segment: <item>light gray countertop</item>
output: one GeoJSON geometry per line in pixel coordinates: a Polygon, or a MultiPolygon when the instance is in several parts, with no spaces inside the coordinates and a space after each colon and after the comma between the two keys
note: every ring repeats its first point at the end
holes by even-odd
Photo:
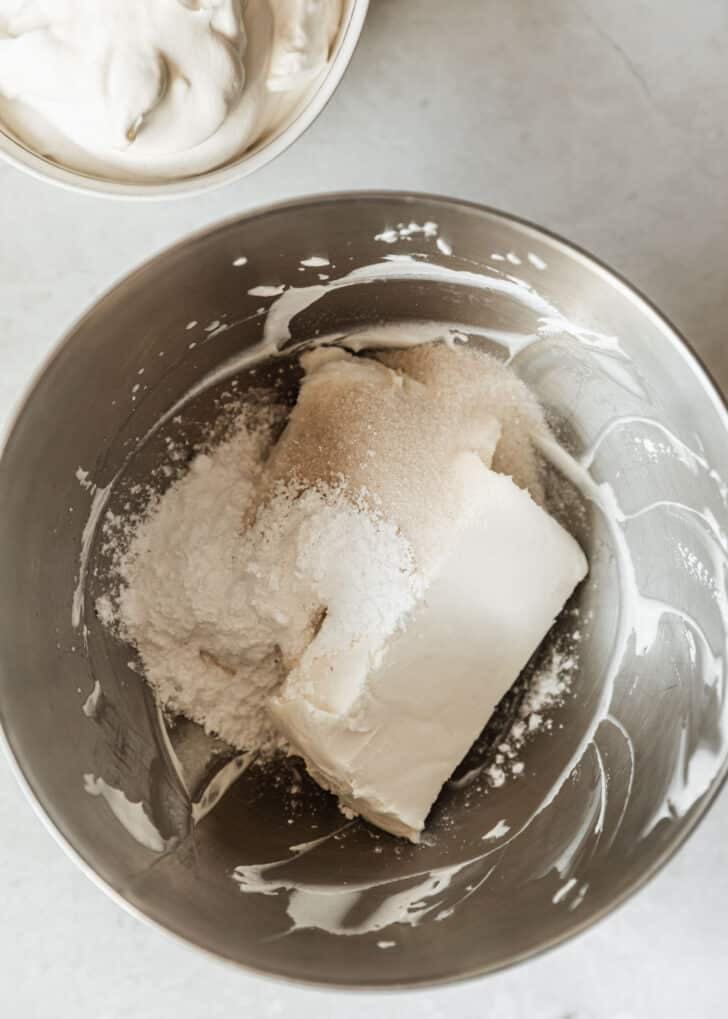
{"type": "MultiPolygon", "coordinates": [[[[51,345],[88,304],[136,263],[190,231],[249,207],[304,193],[351,188],[397,188],[438,192],[483,202],[534,220],[585,247],[617,269],[654,301],[698,350],[719,382],[728,389],[728,356],[725,337],[728,206],[723,185],[728,154],[728,8],[723,0],[469,0],[372,0],[369,21],[349,72],[332,102],[305,138],[259,175],[206,196],[167,203],[119,204],[64,192],[0,167],[0,416],[5,417],[51,345]]],[[[0,940],[2,1013],[14,1017],[176,1019],[276,1016],[399,1019],[653,1019],[724,1014],[723,980],[728,924],[728,792],[721,796],[699,829],[661,875],[616,914],[568,945],[504,974],[446,990],[388,995],[332,994],[273,983],[208,959],[128,916],[91,884],[60,851],[32,813],[4,762],[0,761],[0,858],[4,887],[0,940]]]]}

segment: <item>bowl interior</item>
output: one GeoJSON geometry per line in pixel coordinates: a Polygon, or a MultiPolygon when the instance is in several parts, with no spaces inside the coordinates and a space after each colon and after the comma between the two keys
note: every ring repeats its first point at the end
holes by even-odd
{"type": "Polygon", "coordinates": [[[367,12],[369,0],[342,0],[342,15],[338,33],[327,68],[273,132],[263,136],[250,148],[231,161],[200,174],[168,180],[135,181],[100,176],[67,167],[46,156],[15,135],[0,122],[0,156],[18,168],[34,176],[70,189],[99,194],[115,198],[147,198],[156,199],[194,194],[220,186],[248,175],[264,166],[286,150],[310,125],[324,108],[343,76],[358,42],[367,12]]]}
{"type": "MultiPolygon", "coordinates": [[[[71,332],[47,365],[17,418],[0,464],[0,506],[5,536],[0,553],[0,716],[10,748],[32,793],[67,844],[126,904],[195,944],[262,971],[319,982],[370,986],[427,983],[486,972],[554,944],[602,915],[646,879],[688,833],[723,779],[726,765],[725,695],[726,413],[708,378],[667,324],[624,284],[589,258],[534,228],[486,210],[434,198],[358,194],[297,203],[251,215],[184,242],[140,269],[104,297],[71,332]],[[235,392],[252,401],[263,389],[292,400],[299,376],[290,348],[317,334],[422,320],[457,324],[473,341],[503,353],[538,394],[574,459],[555,466],[565,514],[590,555],[591,574],[575,596],[582,634],[571,694],[522,750],[523,776],[496,788],[481,779],[518,704],[510,699],[434,809],[424,845],[414,847],[341,817],[334,802],[289,765],[271,773],[250,766],[205,818],[193,824],[190,805],[232,756],[189,723],[164,726],[127,648],[105,633],[92,612],[104,561],[96,516],[134,499],[133,486],[169,460],[168,435],[186,457],[235,392]],[[246,365],[244,355],[260,342],[272,297],[249,293],[260,287],[307,287],[278,356],[246,365]],[[437,222],[438,236],[404,231],[389,243],[375,237],[398,224],[437,222]],[[195,384],[217,370],[217,381],[190,395],[195,384]],[[330,265],[302,265],[314,255],[330,265]]],[[[560,636],[559,623],[542,655],[560,636]]]]}

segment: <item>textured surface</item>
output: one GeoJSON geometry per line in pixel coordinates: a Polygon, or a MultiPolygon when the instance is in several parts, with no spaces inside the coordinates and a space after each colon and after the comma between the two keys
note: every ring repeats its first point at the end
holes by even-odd
{"type": "MultiPolygon", "coordinates": [[[[171,204],[121,205],[64,193],[0,168],[0,406],[4,415],[52,343],[87,303],[136,262],[190,230],[253,205],[304,192],[351,187],[400,187],[444,192],[502,207],[554,229],[599,255],[649,295],[695,345],[722,384],[728,387],[728,358],[722,359],[728,209],[719,194],[728,150],[726,32],[728,17],[720,0],[703,0],[689,10],[676,0],[614,0],[607,11],[597,0],[499,3],[491,0],[372,0],[370,19],[349,74],[326,112],[301,142],[259,176],[208,196],[171,204]]],[[[57,1015],[59,1000],[69,1015],[156,1018],[245,1015],[357,1019],[363,1015],[508,1019],[661,1019],[722,1011],[721,965],[728,926],[728,877],[722,869],[728,832],[728,794],[724,794],[676,860],[638,897],[587,935],[540,960],[480,983],[434,992],[381,996],[333,995],[279,985],[247,976],[193,953],[125,915],[65,859],[32,815],[4,764],[0,764],[0,816],[5,914],[0,934],[8,1011],[28,1017],[57,1015]]]]}

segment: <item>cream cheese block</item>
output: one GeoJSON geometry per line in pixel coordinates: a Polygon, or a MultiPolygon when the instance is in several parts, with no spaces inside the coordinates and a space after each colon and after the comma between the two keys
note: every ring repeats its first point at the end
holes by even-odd
{"type": "MultiPolygon", "coordinates": [[[[269,709],[294,751],[302,756],[313,779],[339,797],[342,807],[366,818],[384,830],[417,842],[430,810],[441,789],[482,730],[502,696],[515,681],[588,568],[584,554],[575,540],[507,476],[488,469],[482,463],[468,476],[468,511],[454,523],[445,555],[419,603],[403,627],[387,638],[383,648],[364,669],[356,646],[326,661],[326,668],[293,669],[269,709]]],[[[315,636],[304,658],[316,663],[315,636]]]]}

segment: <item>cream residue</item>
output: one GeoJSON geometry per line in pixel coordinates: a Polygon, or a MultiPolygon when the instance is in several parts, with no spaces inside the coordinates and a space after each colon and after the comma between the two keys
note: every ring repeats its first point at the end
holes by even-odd
{"type": "Polygon", "coordinates": [[[95,717],[102,694],[99,681],[96,679],[91,690],[82,707],[83,712],[87,717],[91,718],[95,717]]]}
{"type": "Polygon", "coordinates": [[[311,256],[311,257],[300,260],[300,265],[305,268],[310,268],[325,267],[331,265],[328,259],[322,256],[311,256]]]}
{"type": "Polygon", "coordinates": [[[281,295],[286,289],[285,285],[281,284],[277,285],[259,285],[248,290],[248,294],[252,296],[263,297],[275,297],[281,295]]]}
{"type": "Polygon", "coordinates": [[[496,840],[501,838],[507,834],[510,830],[510,826],[505,819],[501,819],[496,825],[482,836],[481,835],[482,840],[487,841],[496,840]]]}
{"type": "MultiPolygon", "coordinates": [[[[80,627],[83,621],[85,589],[90,554],[97,527],[103,516],[115,477],[107,486],[97,488],[94,484],[90,490],[93,494],[88,516],[82,532],[78,574],[73,594],[71,615],[72,625],[76,628],[80,627]]],[[[85,478],[83,487],[88,489],[85,478]]]]}
{"type": "Polygon", "coordinates": [[[169,846],[145,811],[142,802],[132,803],[124,792],[107,784],[103,779],[92,774],[84,774],[84,789],[90,795],[103,798],[114,816],[128,833],[141,845],[154,852],[161,853],[169,846]]]}
{"type": "Polygon", "coordinates": [[[459,876],[473,864],[485,859],[490,852],[482,853],[477,859],[424,871],[403,877],[383,877],[373,882],[351,881],[344,883],[325,883],[301,882],[286,876],[286,867],[302,856],[317,850],[331,839],[339,839],[347,832],[345,827],[303,845],[290,847],[291,857],[259,865],[238,866],[233,873],[233,879],[242,893],[285,894],[286,912],[291,924],[286,933],[312,928],[343,936],[353,936],[375,932],[400,924],[416,927],[427,920],[442,921],[451,915],[454,908],[477,891],[492,873],[492,868],[475,883],[458,892],[458,898],[448,910],[442,910],[442,897],[459,876]],[[363,896],[374,889],[387,893],[372,910],[362,908],[363,896]]]}
{"type": "Polygon", "coordinates": [[[73,169],[124,180],[168,179],[200,173],[226,163],[275,131],[304,100],[326,67],[341,15],[341,0],[209,0],[33,0],[0,0],[0,120],[5,128],[41,154],[73,169]]]}
{"type": "Polygon", "coordinates": [[[438,238],[439,228],[437,223],[433,221],[427,221],[421,224],[415,222],[403,223],[399,223],[396,227],[388,228],[381,232],[375,235],[374,239],[388,244],[392,244],[399,240],[409,239],[414,236],[421,235],[425,238],[430,239],[438,238]]]}

